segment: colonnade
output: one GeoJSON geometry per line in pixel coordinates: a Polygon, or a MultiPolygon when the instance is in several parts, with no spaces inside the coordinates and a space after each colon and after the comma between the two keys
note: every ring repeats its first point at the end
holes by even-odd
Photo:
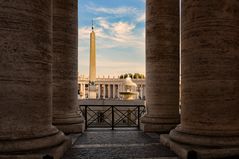
{"type": "Polygon", "coordinates": [[[78,92],[82,97],[80,98],[85,98],[86,90],[86,83],[82,83],[80,84],[79,85],[79,92],[78,92]]]}
{"type": "Polygon", "coordinates": [[[77,0],[70,1],[66,0],[46,0],[36,1],[29,0],[25,1],[4,1],[0,3],[0,81],[0,158],[8,159],[9,158],[19,159],[26,158],[43,158],[49,155],[55,159],[59,159],[63,154],[71,145],[70,139],[65,136],[63,132],[80,132],[82,131],[83,121],[77,109],[77,44],[77,0]],[[52,123],[57,126],[53,126],[52,123]]]}
{"type": "MultiPolygon", "coordinates": [[[[190,158],[217,158],[239,156],[239,63],[239,32],[238,28],[239,18],[239,0],[216,0],[204,1],[182,0],[181,34],[181,121],[179,114],[179,10],[179,0],[147,0],[146,7],[146,85],[147,113],[142,119],[144,131],[171,132],[167,135],[161,135],[161,143],[168,146],[183,159],[190,158]]],[[[66,0],[47,0],[35,1],[30,0],[22,2],[10,1],[0,2],[0,89],[0,158],[41,158],[49,154],[56,159],[60,158],[71,142],[62,132],[81,132],[83,121],[77,107],[77,37],[77,0],[70,1],[66,0]]],[[[110,87],[103,85],[105,96],[110,87]]]]}
{"type": "Polygon", "coordinates": [[[239,31],[238,27],[239,21],[239,1],[235,0],[214,0],[206,1],[182,0],[181,29],[181,118],[179,125],[179,104],[178,106],[179,90],[178,83],[179,73],[179,1],[175,0],[147,0],[146,7],[146,68],[147,102],[147,114],[142,120],[144,127],[144,131],[171,132],[167,135],[161,135],[160,138],[161,143],[169,147],[178,155],[183,159],[211,158],[239,158],[239,152],[239,90],[239,31]]]}
{"type": "MultiPolygon", "coordinates": [[[[116,99],[120,98],[120,94],[119,92],[123,91],[123,86],[122,84],[106,83],[102,84],[98,83],[97,85],[96,83],[97,91],[97,99],[108,99],[108,98],[112,99],[116,99]]],[[[86,88],[87,83],[79,83],[79,94],[81,91],[81,98],[88,98],[86,97],[87,91],[87,86],[86,88]]],[[[145,99],[145,91],[146,89],[144,84],[138,84],[138,89],[137,87],[139,94],[139,99],[145,99]]]]}
{"type": "Polygon", "coordinates": [[[101,98],[105,99],[106,98],[119,98],[119,93],[121,89],[121,85],[117,84],[98,84],[98,93],[97,97],[100,99],[101,98]]]}

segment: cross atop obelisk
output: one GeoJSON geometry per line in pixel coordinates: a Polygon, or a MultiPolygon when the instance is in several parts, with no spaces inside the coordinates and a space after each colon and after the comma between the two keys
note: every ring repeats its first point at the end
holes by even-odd
{"type": "Polygon", "coordinates": [[[92,18],[92,32],[94,29],[94,22],[92,18]]]}

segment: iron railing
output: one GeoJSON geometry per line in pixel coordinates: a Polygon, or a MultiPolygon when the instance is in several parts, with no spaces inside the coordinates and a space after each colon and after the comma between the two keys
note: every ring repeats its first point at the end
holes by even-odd
{"type": "Polygon", "coordinates": [[[143,114],[145,111],[145,106],[143,105],[80,105],[80,108],[85,119],[85,129],[90,128],[110,128],[113,130],[115,129],[113,128],[133,127],[140,129],[140,118],[143,114]]]}

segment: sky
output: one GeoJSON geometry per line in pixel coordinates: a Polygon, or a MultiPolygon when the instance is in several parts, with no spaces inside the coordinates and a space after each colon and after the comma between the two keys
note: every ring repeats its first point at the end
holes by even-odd
{"type": "Polygon", "coordinates": [[[97,77],[107,76],[116,77],[122,74],[129,73],[141,73],[145,74],[145,0],[78,0],[78,15],[79,19],[78,30],[78,69],[79,75],[89,76],[89,69],[90,37],[92,18],[94,21],[94,25],[96,36],[96,71],[97,77]]]}

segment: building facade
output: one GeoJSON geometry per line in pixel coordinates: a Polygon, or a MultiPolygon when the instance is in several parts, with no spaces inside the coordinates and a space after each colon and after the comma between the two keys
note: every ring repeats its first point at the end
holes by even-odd
{"type": "MultiPolygon", "coordinates": [[[[120,99],[121,97],[120,92],[122,92],[124,90],[123,85],[125,79],[116,78],[112,77],[114,78],[108,76],[106,79],[105,77],[99,78],[101,77],[96,78],[95,84],[96,86],[96,99],[120,99]]],[[[89,79],[86,77],[82,75],[78,77],[78,92],[79,96],[77,96],[81,99],[85,99],[89,98],[89,79]]],[[[145,99],[146,94],[145,83],[145,79],[132,79],[133,82],[137,84],[137,86],[136,90],[138,93],[138,99],[145,99]]]]}

